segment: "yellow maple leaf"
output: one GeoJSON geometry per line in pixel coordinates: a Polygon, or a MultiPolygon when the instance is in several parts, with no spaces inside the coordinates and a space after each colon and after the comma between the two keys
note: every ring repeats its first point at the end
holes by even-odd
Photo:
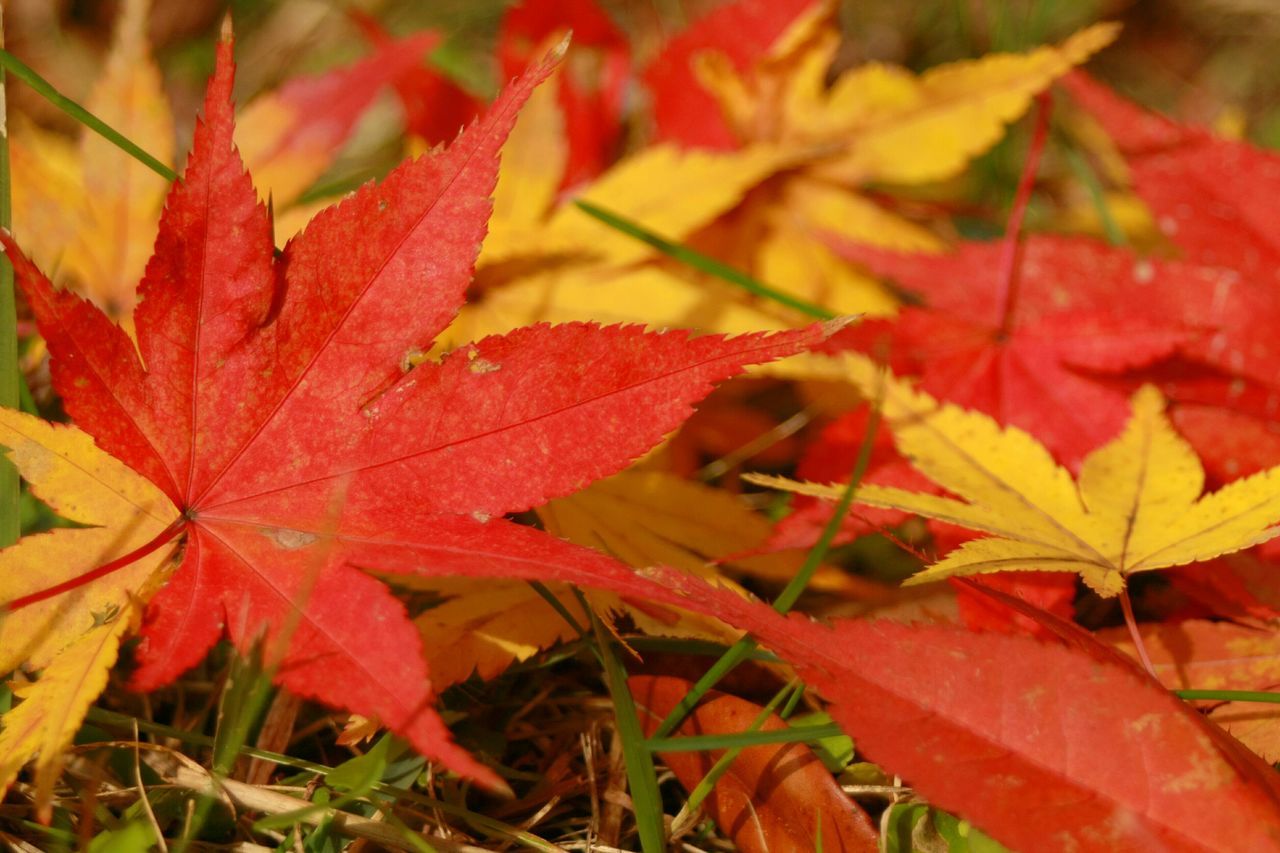
{"type": "MultiPolygon", "coordinates": [[[[150,256],[169,182],[110,142],[86,129],[76,144],[22,120],[14,122],[11,144],[14,223],[28,252],[41,267],[54,270],[57,283],[74,288],[127,326],[136,300],[135,290],[150,256]]],[[[237,119],[236,140],[261,196],[273,199],[277,236],[289,237],[326,203],[293,206],[300,194],[332,164],[339,153],[328,133],[298,132],[316,117],[304,114],[274,91],[254,99],[237,119]]],[[[176,158],[174,122],[161,77],[145,37],[151,0],[125,0],[102,75],[85,102],[85,107],[127,138],[140,142],[158,161],[172,167],[176,158]]]]}
{"type": "MultiPolygon", "coordinates": [[[[474,675],[485,680],[492,679],[516,663],[525,661],[542,650],[577,637],[575,629],[526,582],[501,579],[480,581],[463,578],[443,578],[422,583],[412,582],[412,588],[434,592],[449,599],[427,611],[415,620],[421,634],[432,685],[437,690],[464,681],[474,675]]],[[[591,623],[568,588],[558,584],[547,584],[559,603],[583,626],[591,623]]]]}
{"type": "Polygon", "coordinates": [[[489,223],[489,230],[481,249],[478,266],[491,265],[513,256],[553,251],[537,243],[555,206],[558,189],[568,164],[568,145],[563,115],[558,102],[560,68],[552,75],[535,89],[519,115],[502,149],[498,178],[493,195],[493,211],[489,223]]]}
{"type": "MultiPolygon", "coordinates": [[[[567,144],[554,76],[538,86],[503,147],[488,234],[478,262],[477,282],[483,294],[463,308],[455,322],[437,344],[437,351],[532,323],[583,320],[644,323],[655,328],[678,326],[741,332],[794,325],[794,319],[783,313],[741,304],[733,291],[722,286],[708,291],[696,273],[666,261],[658,251],[595,220],[557,194],[567,159],[567,144]]],[[[683,151],[672,145],[647,147],[615,165],[576,195],[643,224],[667,239],[680,242],[739,204],[750,189],[791,164],[790,156],[773,146],[756,146],[741,152],[683,151]]]]}
{"type": "MultiPolygon", "coordinates": [[[[1130,574],[1202,561],[1247,548],[1278,535],[1280,516],[1280,466],[1232,483],[1203,497],[1204,469],[1189,444],[1175,432],[1164,413],[1164,400],[1154,387],[1143,387],[1132,399],[1133,414],[1122,435],[1085,458],[1077,481],[1030,435],[1014,427],[1002,427],[987,415],[937,401],[900,380],[886,377],[865,357],[848,356],[852,379],[865,395],[882,399],[882,412],[900,450],[916,468],[955,497],[916,493],[896,488],[868,485],[859,487],[855,500],[869,505],[903,510],[990,534],[967,542],[907,582],[922,583],[953,576],[1010,570],[1075,571],[1100,596],[1120,594],[1130,574]]],[[[752,482],[834,500],[844,488],[750,475],[752,482]]]]}
{"type": "MultiPolygon", "coordinates": [[[[37,263],[58,268],[62,280],[75,283],[79,290],[117,318],[129,314],[135,301],[134,291],[150,255],[168,181],[103,138],[86,130],[74,149],[25,123],[18,123],[12,137],[13,159],[14,220],[37,263]],[[61,177],[54,183],[47,182],[51,173],[61,177]],[[50,228],[51,220],[63,223],[50,228]]],[[[128,138],[144,140],[151,153],[166,164],[174,160],[174,125],[164,94],[160,73],[151,56],[145,34],[149,0],[129,0],[124,5],[103,73],[89,95],[85,107],[128,138]]]]}
{"type": "MultiPolygon", "coordinates": [[[[21,703],[0,717],[0,791],[8,786],[27,762],[36,756],[37,805],[46,816],[63,751],[79,728],[87,709],[106,685],[109,668],[114,664],[121,639],[138,624],[142,607],[171,568],[171,548],[162,547],[114,572],[0,617],[0,671],[40,671],[37,679],[14,687],[21,703]]],[[[90,436],[73,427],[52,424],[14,410],[0,409],[0,442],[33,491],[61,516],[88,527],[35,534],[0,552],[0,605],[67,583],[151,542],[179,518],[177,509],[155,485],[96,447],[90,436]]]]}
{"type": "MultiPolygon", "coordinates": [[[[669,566],[719,582],[725,574],[754,577],[780,583],[788,582],[803,564],[804,554],[792,553],[751,554],[769,539],[772,527],[763,516],[749,508],[740,496],[663,471],[631,470],[594,484],[589,488],[541,507],[537,511],[547,530],[565,539],[605,550],[634,567],[669,566]]],[[[867,588],[860,581],[833,567],[821,567],[810,582],[813,589],[842,594],[862,594],[867,588]]]]}
{"type": "Polygon", "coordinates": [[[842,313],[893,314],[895,301],[873,282],[843,266],[813,234],[822,230],[873,246],[911,252],[939,250],[942,244],[925,230],[855,192],[866,183],[920,184],[952,178],[999,139],[1006,125],[1027,110],[1034,96],[1116,37],[1117,27],[1106,23],[1082,30],[1058,47],[1044,47],[1022,54],[1000,54],[941,66],[918,76],[902,68],[874,63],[850,69],[826,85],[840,40],[832,3],[824,3],[799,18],[760,61],[741,72],[724,56],[709,52],[697,57],[699,79],[713,95],[743,143],[780,145],[808,162],[785,177],[785,188],[774,194],[771,221],[751,226],[764,233],[756,252],[738,261],[771,285],[842,313]]]}
{"type": "MultiPolygon", "coordinates": [[[[799,18],[758,62],[742,71],[714,51],[696,56],[699,76],[737,132],[742,148],[728,152],[680,152],[665,145],[649,149],[623,161],[579,195],[673,240],[703,236],[707,228],[719,229],[712,254],[778,289],[838,314],[892,315],[898,300],[889,290],[836,257],[817,236],[822,230],[887,249],[918,252],[943,248],[934,234],[855,191],[866,182],[918,183],[951,177],[998,139],[1006,124],[1025,111],[1036,94],[1115,37],[1114,25],[1086,28],[1059,46],[943,66],[918,77],[902,69],[872,64],[843,73],[831,87],[825,82],[840,39],[833,3],[820,3],[799,18]]],[[[508,261],[517,245],[524,260],[494,276],[480,272],[483,294],[458,320],[468,334],[498,332],[528,322],[585,319],[637,321],[655,327],[686,325],[717,332],[794,326],[809,319],[798,312],[710,283],[706,276],[653,260],[653,250],[562,203],[542,226],[526,207],[502,203],[501,179],[498,210],[520,211],[519,225],[512,228],[495,215],[494,232],[505,237],[488,257],[508,261]],[[584,253],[598,260],[582,264],[584,253]]],[[[548,98],[545,111],[528,115],[528,123],[546,128],[544,133],[514,134],[503,156],[511,161],[509,186],[519,187],[523,166],[563,149],[563,128],[550,118],[556,107],[548,98]]],[[[532,194],[542,206],[546,192],[532,194]]]]}
{"type": "MultiPolygon", "coordinates": [[[[1116,24],[1102,23],[1081,30],[1056,47],[1041,47],[1022,54],[992,54],[979,59],[946,64],[916,77],[900,69],[873,64],[842,75],[829,91],[827,108],[816,114],[832,123],[817,126],[821,131],[849,138],[848,148],[817,169],[824,178],[857,185],[870,181],[912,184],[942,180],[958,174],[972,158],[998,141],[1006,124],[1026,111],[1035,95],[1115,39],[1120,27],[1116,24]],[[841,122],[841,116],[857,116],[853,122],[841,122]]],[[[803,118],[796,123],[809,130],[803,118]]]]}

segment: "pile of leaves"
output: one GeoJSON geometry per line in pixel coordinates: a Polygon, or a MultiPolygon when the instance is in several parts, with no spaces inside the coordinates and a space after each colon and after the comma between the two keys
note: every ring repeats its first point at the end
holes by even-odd
{"type": "MultiPolygon", "coordinates": [[[[1118,36],[1115,24],[1095,23],[1053,44],[913,70],[846,60],[834,1],[733,0],[648,46],[590,1],[527,0],[502,16],[492,63],[501,89],[487,99],[425,58],[443,39],[433,30],[398,36],[363,12],[342,20],[367,55],[234,105],[236,39],[225,22],[182,172],[175,174],[174,115],[147,41],[148,1],[128,0],[86,107],[54,99],[85,125],[78,140],[11,116],[12,227],[0,235],[18,290],[22,405],[0,409],[0,442],[23,482],[6,503],[24,535],[0,553],[0,671],[9,673],[0,726],[0,837],[17,850],[275,845],[277,849],[739,849],[743,850],[1280,849],[1280,729],[1277,724],[1280,493],[1277,357],[1280,157],[1142,109],[1079,70],[1118,36]],[[406,158],[334,201],[334,164],[391,96],[399,107],[386,141],[406,158]],[[979,173],[1002,154],[1020,165],[1008,198],[992,205],[979,173]]],[[[7,53],[4,65],[37,88],[49,86],[7,53]]]]}

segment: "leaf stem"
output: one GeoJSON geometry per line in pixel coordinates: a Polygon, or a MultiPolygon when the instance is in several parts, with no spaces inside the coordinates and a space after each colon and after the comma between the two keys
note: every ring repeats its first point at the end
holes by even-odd
{"type": "MultiPolygon", "coordinates": [[[[0,264],[0,406],[18,409],[20,402],[19,388],[22,382],[18,361],[16,310],[14,288],[14,269],[7,255],[0,264]]],[[[8,460],[4,459],[0,461],[0,548],[16,543],[20,535],[20,497],[21,485],[17,468],[8,460]]],[[[7,102],[2,98],[5,84],[3,69],[0,69],[0,130],[3,134],[0,144],[0,228],[11,229],[12,223],[7,102]]],[[[4,44],[3,14],[0,9],[0,51],[4,44]]]]}
{"type": "Polygon", "coordinates": [[[10,72],[63,112],[101,136],[170,182],[176,181],[178,177],[176,172],[80,105],[59,92],[55,87],[11,53],[0,47],[0,67],[10,72]]]}
{"type": "Polygon", "coordinates": [[[1138,657],[1143,666],[1153,679],[1159,680],[1147,651],[1136,621],[1127,588],[1122,590],[1119,595],[1123,615],[1132,640],[1133,640],[1138,657]]]}
{"type": "Polygon", "coordinates": [[[998,270],[999,278],[996,305],[1001,307],[1000,334],[1006,337],[1012,330],[1017,305],[1019,280],[1018,269],[1021,257],[1021,245],[1020,234],[1040,161],[1048,137],[1049,123],[1052,107],[1051,94],[1044,92],[1036,96],[1037,114],[1032,136],[1007,223],[1000,254],[998,270]]]}
{"type": "Polygon", "coordinates": [[[143,545],[84,574],[75,577],[61,583],[12,600],[3,605],[3,611],[13,612],[83,586],[126,567],[159,549],[177,537],[185,528],[187,519],[181,516],[143,545]]]}
{"type": "Polygon", "coordinates": [[[776,289],[739,270],[684,245],[669,241],[635,221],[605,209],[585,200],[576,200],[575,204],[580,210],[616,230],[646,244],[673,259],[735,285],[753,294],[779,303],[812,317],[825,320],[833,319],[838,315],[820,306],[776,289]]]}

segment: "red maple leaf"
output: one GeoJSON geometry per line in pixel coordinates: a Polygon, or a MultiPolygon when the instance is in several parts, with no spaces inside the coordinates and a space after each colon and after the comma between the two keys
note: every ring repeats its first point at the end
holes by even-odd
{"type": "Polygon", "coordinates": [[[672,39],[645,69],[643,78],[652,95],[656,137],[660,141],[669,141],[692,147],[731,149],[739,147],[740,141],[723,116],[718,102],[698,81],[693,62],[698,53],[712,51],[725,55],[737,70],[743,71],[760,58],[803,12],[816,5],[817,0],[736,0],[706,14],[672,39]]]}
{"type": "Polygon", "coordinates": [[[278,653],[277,681],[295,693],[380,719],[425,754],[479,780],[498,785],[498,777],[453,743],[436,712],[417,633],[400,601],[368,573],[497,575],[602,584],[640,596],[654,585],[610,558],[502,519],[621,469],[680,423],[717,380],[738,372],[743,364],[787,355],[824,337],[822,328],[730,339],[581,324],[527,328],[465,346],[441,360],[410,368],[453,317],[464,297],[488,216],[499,151],[521,104],[555,64],[548,58],[525,73],[449,149],[412,161],[321,213],[274,258],[270,221],[233,144],[231,44],[224,40],[184,176],[171,190],[135,317],[137,344],[88,302],[53,287],[4,234],[3,240],[52,355],[53,380],[71,416],[105,448],[162,488],[183,514],[167,535],[186,534],[181,566],[148,607],[133,685],[145,689],[169,682],[192,665],[225,633],[243,650],[261,638],[278,653]]]}
{"type": "Polygon", "coordinates": [[[1077,71],[1063,79],[1063,85],[1075,99],[1095,117],[1114,140],[1129,165],[1135,190],[1154,211],[1159,229],[1182,250],[1188,261],[1237,269],[1259,287],[1275,288],[1280,271],[1280,237],[1274,225],[1280,212],[1280,157],[1247,143],[1215,137],[1206,129],[1180,124],[1124,99],[1083,72],[1077,71]]]}
{"type": "MultiPolygon", "coordinates": [[[[404,109],[406,130],[431,145],[450,142],[463,127],[478,115],[481,109],[480,101],[441,72],[426,66],[420,61],[395,73],[392,83],[404,109]]],[[[396,42],[375,17],[354,8],[347,13],[369,42],[382,50],[396,42]]],[[[436,32],[429,31],[415,35],[425,40],[426,48],[434,48],[441,39],[436,32]]]]}
{"type": "Polygon", "coordinates": [[[896,320],[866,323],[842,333],[837,340],[874,353],[883,350],[896,373],[920,376],[922,388],[941,398],[988,413],[1001,422],[1030,431],[1070,467],[1118,433],[1129,414],[1127,391],[1098,380],[1098,374],[1121,373],[1154,363],[1196,339],[1179,310],[1166,309],[1157,291],[1169,282],[1133,272],[1139,260],[1091,241],[1031,236],[1022,246],[1017,307],[1008,315],[997,301],[1001,243],[967,242],[941,255],[906,255],[840,242],[832,244],[842,255],[918,294],[925,304],[904,309],[896,320]],[[1133,283],[1127,293],[1120,283],[1133,283]]]}
{"type": "Polygon", "coordinates": [[[1155,377],[1172,402],[1173,421],[1204,458],[1213,476],[1229,480],[1280,463],[1280,438],[1273,422],[1280,394],[1274,366],[1280,359],[1280,343],[1274,331],[1280,323],[1280,242],[1273,224],[1280,212],[1280,158],[1246,143],[1216,138],[1206,130],[1177,123],[1126,100],[1078,71],[1064,83],[1074,98],[1099,121],[1115,141],[1130,167],[1134,188],[1154,211],[1159,228],[1182,252],[1187,261],[1201,265],[1202,275],[1215,279],[1212,287],[1168,288],[1169,296],[1181,303],[1186,314],[1199,316],[1216,328],[1187,355],[1211,368],[1170,368],[1155,377]]]}
{"type": "Polygon", "coordinates": [[[599,175],[613,161],[621,138],[623,108],[631,71],[631,53],[628,39],[594,0],[525,0],[506,11],[499,31],[497,52],[502,73],[510,77],[529,64],[545,39],[571,31],[574,39],[556,90],[564,116],[569,153],[562,184],[565,188],[580,185],[599,175]]]}
{"type": "Polygon", "coordinates": [[[1251,833],[1240,849],[1280,851],[1280,785],[1272,768],[1144,673],[1136,665],[1077,626],[997,591],[980,591],[1044,625],[1056,644],[1028,637],[970,633],[947,626],[905,625],[885,620],[837,620],[829,628],[797,614],[785,619],[763,604],[746,604],[721,590],[672,574],[665,584],[729,618],[794,665],[803,682],[830,701],[829,713],[856,742],[860,754],[911,781],[912,787],[932,803],[961,814],[996,839],[1016,849],[1069,849],[1082,851],[1215,849],[1224,834],[1251,833]],[[1213,778],[1209,785],[1189,784],[1188,779],[1213,778]]]}

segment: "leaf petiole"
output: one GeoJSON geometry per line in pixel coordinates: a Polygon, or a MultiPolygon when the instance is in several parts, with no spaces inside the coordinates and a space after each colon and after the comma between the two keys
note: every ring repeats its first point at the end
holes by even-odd
{"type": "Polygon", "coordinates": [[[12,600],[2,605],[3,611],[13,612],[88,584],[128,566],[156,551],[176,538],[184,531],[187,521],[186,516],[181,516],[145,544],[84,574],[80,575],[58,584],[12,600]]]}

